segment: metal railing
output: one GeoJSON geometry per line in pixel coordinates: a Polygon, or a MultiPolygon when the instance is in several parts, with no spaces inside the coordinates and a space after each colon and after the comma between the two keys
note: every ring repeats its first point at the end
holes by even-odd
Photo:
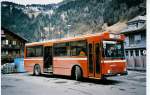
{"type": "Polygon", "coordinates": [[[146,56],[137,56],[133,57],[127,58],[127,66],[129,67],[126,67],[130,70],[135,70],[146,71],[146,56]]]}

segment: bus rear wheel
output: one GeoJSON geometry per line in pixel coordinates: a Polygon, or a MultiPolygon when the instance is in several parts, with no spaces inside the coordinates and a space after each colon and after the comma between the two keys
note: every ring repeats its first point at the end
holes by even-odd
{"type": "Polygon", "coordinates": [[[35,65],[34,68],[34,70],[33,75],[37,76],[41,75],[41,70],[39,65],[35,65]]]}
{"type": "Polygon", "coordinates": [[[74,79],[78,81],[81,80],[82,76],[82,72],[80,67],[79,66],[75,66],[74,71],[74,79]]]}

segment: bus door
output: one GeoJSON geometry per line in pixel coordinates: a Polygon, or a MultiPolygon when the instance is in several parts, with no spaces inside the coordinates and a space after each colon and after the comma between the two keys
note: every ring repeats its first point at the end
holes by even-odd
{"type": "Polygon", "coordinates": [[[94,43],[89,43],[88,46],[88,65],[89,77],[93,77],[100,78],[100,61],[101,63],[100,58],[101,58],[100,55],[100,43],[98,42],[92,42],[94,43]]]}
{"type": "Polygon", "coordinates": [[[100,74],[101,76],[100,68],[101,58],[101,54],[100,43],[94,43],[94,56],[95,66],[94,64],[95,70],[95,76],[96,78],[100,78],[101,77],[100,74]]]}
{"type": "Polygon", "coordinates": [[[44,66],[43,64],[44,68],[44,72],[52,72],[52,64],[53,60],[52,51],[52,46],[47,46],[45,47],[44,48],[44,66]]]}

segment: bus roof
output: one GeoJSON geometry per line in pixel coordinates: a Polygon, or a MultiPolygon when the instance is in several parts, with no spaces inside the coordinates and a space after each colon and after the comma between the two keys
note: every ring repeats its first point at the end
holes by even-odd
{"type": "Polygon", "coordinates": [[[88,38],[97,36],[101,36],[101,35],[106,33],[109,34],[109,32],[100,32],[102,33],[88,34],[80,36],[72,37],[65,38],[57,39],[50,40],[39,42],[26,43],[25,45],[28,46],[39,45],[50,44],[62,42],[72,41],[83,40],[87,39],[88,38]]]}

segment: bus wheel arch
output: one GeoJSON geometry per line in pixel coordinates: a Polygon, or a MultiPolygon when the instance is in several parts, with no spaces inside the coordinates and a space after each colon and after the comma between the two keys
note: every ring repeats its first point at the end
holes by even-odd
{"type": "Polygon", "coordinates": [[[76,80],[77,80],[77,81],[82,79],[83,75],[83,71],[80,65],[74,65],[71,70],[71,77],[76,80]]]}
{"type": "Polygon", "coordinates": [[[33,70],[33,75],[37,76],[41,75],[41,68],[39,64],[35,64],[33,70]]]}

